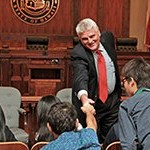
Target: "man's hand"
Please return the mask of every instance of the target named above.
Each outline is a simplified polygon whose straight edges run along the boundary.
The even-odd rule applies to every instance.
[[[97,123],[94,115],[96,111],[95,110],[93,106],[91,104],[87,103],[88,104],[84,104],[81,108],[81,109],[86,115],[86,120],[87,128],[92,128],[96,133],[97,129]]]
[[[88,113],[90,113],[95,114],[96,112],[93,106],[94,105],[92,105],[88,103],[87,103],[85,104],[81,107],[81,109],[82,111],[87,114]]]
[[[87,104],[94,104],[96,102],[92,100],[93,99],[87,98],[89,97],[85,94],[83,94],[80,99],[81,99],[83,106]]]

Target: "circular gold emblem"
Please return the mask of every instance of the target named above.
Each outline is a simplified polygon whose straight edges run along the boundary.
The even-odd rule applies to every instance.
[[[43,24],[49,21],[54,17],[57,12],[59,5],[59,0],[11,0],[11,5],[14,12],[16,16],[24,22],[30,24],[34,25],[38,25]]]

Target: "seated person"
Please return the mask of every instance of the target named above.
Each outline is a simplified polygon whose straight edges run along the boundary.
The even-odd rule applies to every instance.
[[[124,65],[122,69],[121,76],[122,74],[122,83],[127,93],[130,97],[126,100],[121,103],[118,116],[119,138],[121,143],[122,149],[123,150],[135,150],[139,149],[148,150],[150,149],[150,64],[148,64],[141,56],[140,58],[136,58],[131,60]]]
[[[97,126],[96,121],[94,116],[95,112],[95,110],[93,106],[89,104],[87,104],[81,107],[82,111],[86,114],[86,118],[87,128],[82,128],[81,130],[77,130],[78,124],[79,122],[77,118],[77,112],[74,106],[74,105],[71,104],[66,102],[61,102],[63,103],[57,103],[52,106],[49,112],[48,116],[48,120],[47,125],[49,129],[49,130],[53,135],[55,139],[56,140],[52,141],[47,145],[42,148],[42,150],[78,150],[80,149],[85,150],[83,149],[90,150],[100,150],[100,146],[96,132],[97,130]]]
[[[3,110],[1,106],[0,107],[0,142],[6,142],[17,141],[14,135],[6,124],[5,116]]]
[[[37,116],[38,124],[39,128],[36,134],[35,141],[37,142],[44,141],[51,142],[49,141],[53,140],[53,136],[49,131],[47,127],[47,119],[48,115],[47,117],[49,110],[50,110],[52,105],[58,102],[60,102],[60,99],[52,95],[46,95],[48,96],[43,96],[39,102],[38,101],[37,108]]]

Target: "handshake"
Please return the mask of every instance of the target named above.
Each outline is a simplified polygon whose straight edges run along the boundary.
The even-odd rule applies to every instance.
[[[96,112],[93,106],[94,105],[89,104],[91,103],[87,103],[81,107],[81,110],[86,114],[90,113],[94,115],[96,114]]]

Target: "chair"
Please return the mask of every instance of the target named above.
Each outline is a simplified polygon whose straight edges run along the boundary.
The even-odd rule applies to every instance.
[[[25,110],[20,108],[21,102],[21,95],[18,89],[11,87],[0,87],[0,104],[4,112],[4,113],[6,120],[6,124],[10,129],[18,141],[25,142],[23,143],[28,143],[29,136],[24,130],[19,127],[19,113],[26,115],[26,111]],[[26,124],[26,123],[27,122],[23,123]]]
[[[125,51],[130,52],[128,51],[134,52],[132,51],[137,51],[137,41],[138,43],[137,38],[133,37],[125,38],[118,38],[120,37],[116,38],[116,47],[117,51]]]
[[[41,148],[45,145],[49,143],[47,142],[38,142],[32,146],[31,149],[32,150],[40,150],[40,148]]]
[[[106,150],[122,150],[121,146],[120,141],[116,141],[114,142],[113,142],[107,146]]]
[[[29,150],[28,146],[24,143],[22,142],[17,142],[19,141],[15,142],[0,142],[0,150]]]
[[[56,97],[58,97],[62,102],[66,101],[64,102],[68,102],[72,103],[72,88],[65,88],[60,90],[56,93]]]

